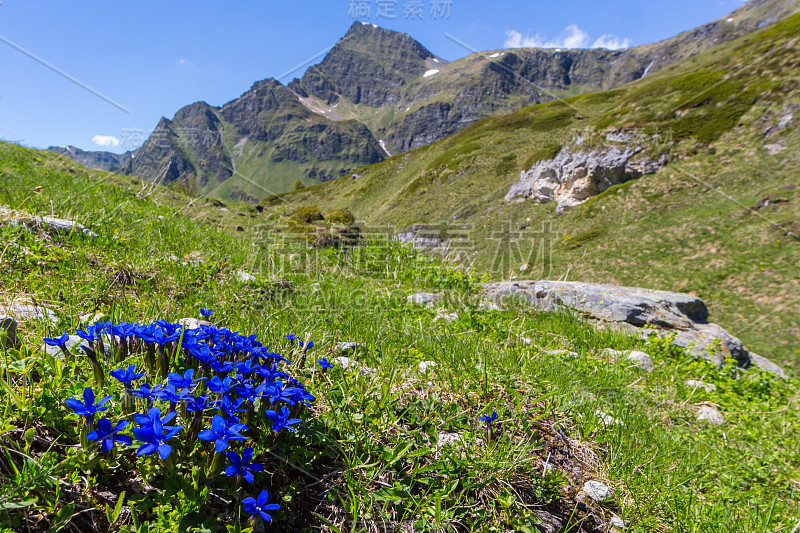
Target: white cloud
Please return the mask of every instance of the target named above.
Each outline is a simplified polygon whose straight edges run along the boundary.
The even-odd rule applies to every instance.
[[[609,34],[602,34],[595,42],[592,46],[592,48],[605,48],[611,50],[618,50],[628,48],[630,48],[632,43],[630,39],[611,35]]]
[[[608,34],[603,34],[593,43],[588,33],[580,28],[574,23],[565,28],[557,38],[549,39],[539,34],[524,36],[521,32],[509,29],[506,33],[507,38],[504,45],[508,48],[561,48],[565,49],[580,48],[606,48],[614,50],[630,47],[631,43],[630,39],[618,37]]]
[[[92,138],[92,142],[102,147],[119,147],[121,143],[119,139],[113,136],[96,135]]]

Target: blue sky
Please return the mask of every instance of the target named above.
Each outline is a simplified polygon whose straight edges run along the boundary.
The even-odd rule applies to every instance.
[[[257,80],[279,76],[319,54],[343,36],[353,22],[351,3],[361,4],[361,19],[410,34],[434,53],[451,61],[469,53],[445,36],[447,32],[480,51],[517,46],[632,46],[660,40],[720,17],[742,5],[742,0],[671,0],[665,3],[640,0],[563,0],[556,2],[517,0],[498,2],[439,1],[439,17],[432,16],[433,0],[329,0],[307,1],[230,0],[226,2],[198,0],[128,1],[0,0],[0,138],[29,146],[72,145],[89,150],[122,151],[155,127],[161,116],[172,117],[180,107],[199,100],[218,106],[239,96]],[[123,110],[60,75],[10,45],[8,41],[42,59],[127,110]],[[406,8],[413,14],[421,3],[422,17],[405,19]],[[285,83],[302,74],[303,68],[280,80]],[[379,18],[380,3],[386,7]]]

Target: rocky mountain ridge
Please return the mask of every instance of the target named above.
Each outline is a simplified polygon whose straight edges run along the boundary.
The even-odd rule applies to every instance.
[[[729,16],[659,43],[619,51],[522,49],[475,53],[448,64],[408,35],[357,21],[323,60],[286,86],[273,79],[256,82],[248,92],[218,108],[200,101],[178,111],[173,119],[162,118],[153,134],[135,154],[135,158],[122,163],[120,172],[148,181],[178,182],[187,192],[253,201],[292,190],[298,179],[306,185],[338,178],[362,166],[384,160],[391,155],[426,146],[459,131],[478,120],[571,95],[619,87],[798,11],[798,0],[752,0]],[[107,156],[82,154],[81,159],[89,165],[106,165]]]

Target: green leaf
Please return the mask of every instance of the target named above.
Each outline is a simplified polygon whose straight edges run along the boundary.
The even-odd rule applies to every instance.
[[[36,503],[36,499],[32,500],[17,502],[0,502],[0,511],[14,510],[19,509],[27,508]]]
[[[20,410],[24,409],[24,403],[22,399],[10,385],[4,379],[0,379],[0,385],[8,394]]]
[[[342,533],[342,531],[326,518],[318,513],[314,512],[312,512],[313,515],[320,520],[326,525],[335,533]]]
[[[75,508],[74,504],[70,502],[62,507],[56,514],[53,520],[53,524],[47,531],[47,533],[56,533],[66,527],[70,522],[75,512]]]

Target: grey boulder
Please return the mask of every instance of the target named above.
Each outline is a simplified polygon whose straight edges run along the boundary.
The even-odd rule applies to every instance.
[[[522,299],[532,306],[545,311],[570,310],[600,322],[647,335],[652,333],[664,336],[674,336],[673,342],[695,355],[709,360],[720,366],[728,356],[733,358],[738,365],[747,368],[755,365],[781,377],[785,377],[783,370],[767,359],[750,353],[741,341],[717,325],[707,321],[709,313],[705,303],[699,298],[686,294],[657,290],[590,283],[547,281],[518,281],[510,282],[489,283],[484,286],[485,296],[498,303],[507,298],[512,297]],[[653,327],[656,331],[641,329],[645,326]]]

